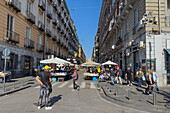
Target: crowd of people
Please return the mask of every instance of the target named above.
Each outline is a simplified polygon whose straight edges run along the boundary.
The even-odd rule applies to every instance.
[[[115,66],[117,67],[111,67],[110,66],[109,71],[106,71],[105,67],[104,69],[103,67],[101,73],[100,71],[100,75],[99,79],[101,79],[110,78],[111,80],[111,84],[113,85],[116,83],[114,82],[119,83],[122,85],[122,78],[124,78],[126,82],[127,81],[126,85],[128,86],[132,86],[135,78],[137,83],[138,88],[139,87],[142,87],[142,83],[146,84],[148,86],[145,89],[144,94],[148,94],[146,95],[152,94],[154,86],[155,88],[156,86],[156,92],[159,92],[159,89],[157,84],[158,80],[158,76],[154,70],[148,69],[147,73],[145,75],[144,72],[143,73],[142,68],[138,68],[140,69],[136,72],[135,76],[133,73],[130,68],[129,66],[127,69],[127,71],[123,72],[122,71],[119,66]]]

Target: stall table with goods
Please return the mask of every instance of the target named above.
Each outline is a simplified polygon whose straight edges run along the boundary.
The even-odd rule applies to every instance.
[[[11,78],[11,72],[9,71],[8,70],[5,74],[5,81],[12,79]],[[4,72],[0,72],[0,81],[1,83],[4,79]]]

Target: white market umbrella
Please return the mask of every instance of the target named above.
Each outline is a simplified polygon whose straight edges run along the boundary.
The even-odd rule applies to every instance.
[[[109,60],[109,61],[106,62],[101,65],[118,65],[118,64],[113,62]]]
[[[84,63],[80,66],[91,67],[96,67],[101,66],[101,64],[91,61],[89,62]]]
[[[40,63],[49,64],[53,63],[56,64],[68,64],[66,63],[70,64],[72,63],[65,60],[61,59],[57,57],[55,57],[55,58],[43,60],[40,61]]]

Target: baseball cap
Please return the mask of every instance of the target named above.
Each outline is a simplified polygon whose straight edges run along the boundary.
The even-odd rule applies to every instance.
[[[44,69],[46,70],[47,69],[51,69],[51,66],[50,68],[47,64]]]

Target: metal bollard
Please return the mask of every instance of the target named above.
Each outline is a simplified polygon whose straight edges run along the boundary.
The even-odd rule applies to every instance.
[[[157,94],[153,93],[153,105],[156,105],[156,95]]]
[[[5,84],[3,84],[3,90],[5,93]]]
[[[107,89],[109,89],[109,85],[108,83]]]
[[[13,84],[13,89],[15,89],[15,81]]]
[[[112,92],[111,89],[111,85],[109,85],[109,91]]]
[[[130,90],[128,90],[128,99],[131,100],[132,100],[132,94]]]
[[[24,81],[22,81],[22,86],[24,86]]]
[[[115,92],[116,97],[118,94],[118,87],[116,85]]]

